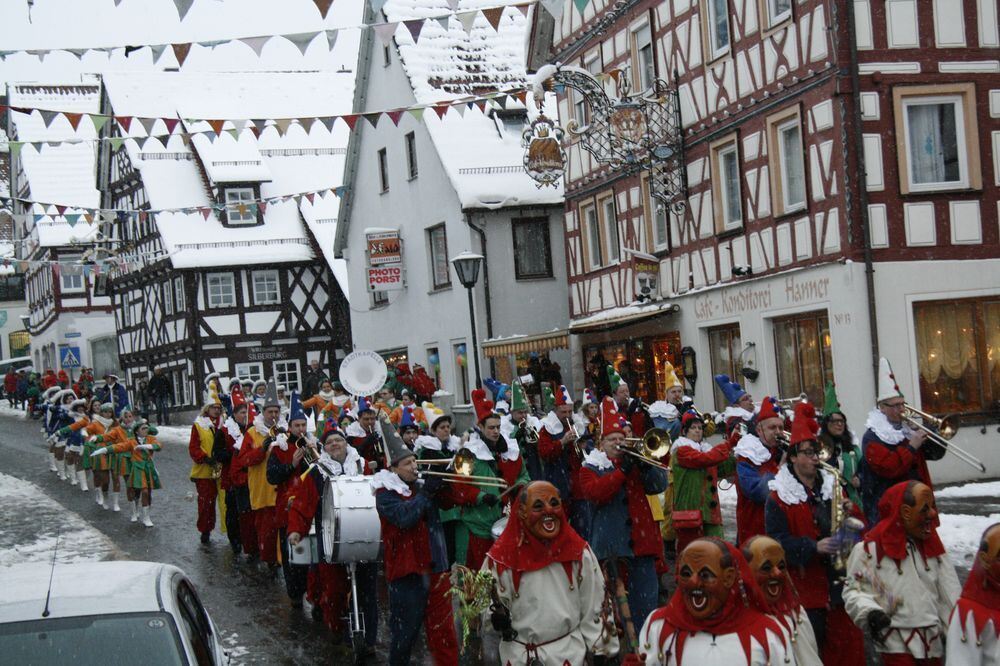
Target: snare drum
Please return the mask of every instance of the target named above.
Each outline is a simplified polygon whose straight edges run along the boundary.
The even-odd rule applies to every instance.
[[[323,498],[323,550],[327,561],[339,563],[362,562],[372,562],[379,560],[381,545],[381,523],[377,512],[374,493],[367,478],[361,476],[353,477],[340,476],[328,479]]]
[[[298,544],[289,548],[290,553],[289,560],[291,564],[300,565],[311,565],[319,562],[317,538],[314,527],[309,534],[301,539]]]

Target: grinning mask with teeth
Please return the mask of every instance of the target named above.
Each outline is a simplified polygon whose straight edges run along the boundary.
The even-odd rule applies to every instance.
[[[774,605],[781,601],[785,588],[787,579],[785,554],[781,545],[772,538],[764,536],[758,536],[748,545],[751,556],[749,564],[752,571],[769,604]]]
[[[939,523],[935,501],[932,490],[926,485],[919,482],[912,486],[911,490],[914,501],[911,506],[905,498],[900,508],[900,515],[905,532],[909,538],[922,541],[929,537]]]
[[[550,482],[531,482],[523,492],[518,513],[518,518],[526,530],[538,539],[550,540],[558,536],[561,530],[564,517],[563,507],[558,491]]]
[[[684,549],[679,564],[678,582],[684,605],[689,614],[696,619],[705,619],[713,617],[723,609],[737,578],[737,569],[731,564],[725,568],[723,564],[723,552],[717,544],[703,540],[696,540]]]
[[[1000,524],[989,527],[984,534],[978,556],[979,562],[982,567],[986,582],[995,589],[1000,589]]]

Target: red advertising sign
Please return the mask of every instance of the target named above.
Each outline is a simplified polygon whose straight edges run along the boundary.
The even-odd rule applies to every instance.
[[[400,264],[394,266],[368,267],[368,287],[370,291],[380,291],[399,290],[404,288],[403,275],[403,270]]]

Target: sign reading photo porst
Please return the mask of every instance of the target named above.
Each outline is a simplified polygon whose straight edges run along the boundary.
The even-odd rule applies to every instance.
[[[369,291],[373,292],[382,291],[401,290],[405,287],[402,254],[402,244],[398,230],[370,228],[365,231],[368,286]]]

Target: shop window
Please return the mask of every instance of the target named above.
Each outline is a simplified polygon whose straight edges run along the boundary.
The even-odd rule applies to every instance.
[[[650,89],[656,77],[655,68],[655,59],[650,25],[646,23],[632,32],[634,79],[634,84],[637,90],[642,91]]]
[[[771,177],[773,208],[776,216],[804,209],[806,205],[805,171],[800,118],[797,107],[768,117],[768,154]]]
[[[540,278],[547,278],[553,275],[550,243],[549,222],[547,218],[536,218],[518,219],[512,220],[512,230],[515,271],[515,276],[517,280]]]
[[[400,363],[409,363],[408,352],[406,347],[389,350],[379,350],[377,353],[386,363],[389,368],[393,368]]]
[[[468,364],[474,361],[469,360],[467,354],[463,355],[461,350],[467,350],[466,344],[463,342],[453,345],[453,359],[455,359],[455,384],[460,393],[456,397],[456,403],[460,402],[466,404],[470,401],[469,380]],[[464,364],[459,360],[465,358]]]
[[[442,383],[441,362],[438,347],[428,347],[426,351],[427,355],[427,363],[426,367],[429,374],[433,377],[435,384],[441,391],[445,388]]]
[[[739,164],[738,145],[736,135],[734,134],[713,144],[711,148],[711,171],[713,186],[713,196],[715,227],[717,233],[742,228],[743,222],[741,191],[741,172]]]
[[[774,339],[777,361],[779,395],[783,398],[791,398],[805,393],[813,404],[823,405],[825,384],[829,381],[833,381],[832,352],[829,324],[826,312],[811,312],[773,320]]]
[[[120,367],[118,356],[118,345],[117,336],[107,336],[104,337],[92,339],[90,343],[91,365],[94,370],[95,377],[102,377],[109,373],[122,374]]]
[[[282,360],[273,362],[275,382],[280,386],[284,386],[288,395],[292,391],[300,391],[300,368],[298,360]]]
[[[979,164],[978,130],[975,112],[975,86],[971,84],[898,87],[893,90],[897,136],[905,139],[897,145],[902,193],[962,189],[981,188],[981,175]]]
[[[434,289],[439,289],[449,287],[451,283],[449,262],[447,254],[446,226],[442,223],[427,230],[428,244],[429,249],[432,284]]]
[[[610,264],[620,261],[621,254],[619,233],[618,228],[618,222],[615,210],[615,199],[612,194],[599,202],[599,209],[601,217],[601,227],[604,234],[605,246],[607,255],[607,263]]]
[[[708,49],[708,61],[713,60],[723,55],[729,51],[730,43],[729,15],[727,0],[703,0],[703,9],[705,18],[704,25],[707,37],[706,42]]]
[[[680,337],[678,331],[671,331],[662,336],[631,339],[624,343],[615,343],[587,346],[584,350],[584,367],[596,356],[600,356],[609,364],[613,365],[629,386],[631,395],[639,398],[648,403],[664,398],[666,378],[664,371],[666,362],[670,362],[680,374]],[[593,385],[593,378],[588,378],[588,384]],[[597,372],[605,372],[602,367]]]
[[[25,330],[18,330],[10,333],[8,337],[9,341],[9,358],[16,358],[29,355],[30,347],[30,334]]]
[[[744,383],[739,374],[740,366],[740,354],[742,350],[740,327],[737,323],[708,329],[708,336],[712,377],[721,374],[727,375],[735,382]],[[714,402],[716,411],[723,411],[729,404],[713,379]]]
[[[388,292],[383,290],[379,290],[371,292],[371,301],[372,307],[378,307],[389,304]]]
[[[990,298],[953,300],[945,302],[923,302],[914,304],[914,322],[919,375],[920,405],[924,411],[939,415],[951,413],[996,412],[1000,406],[1000,298],[995,296]]]

